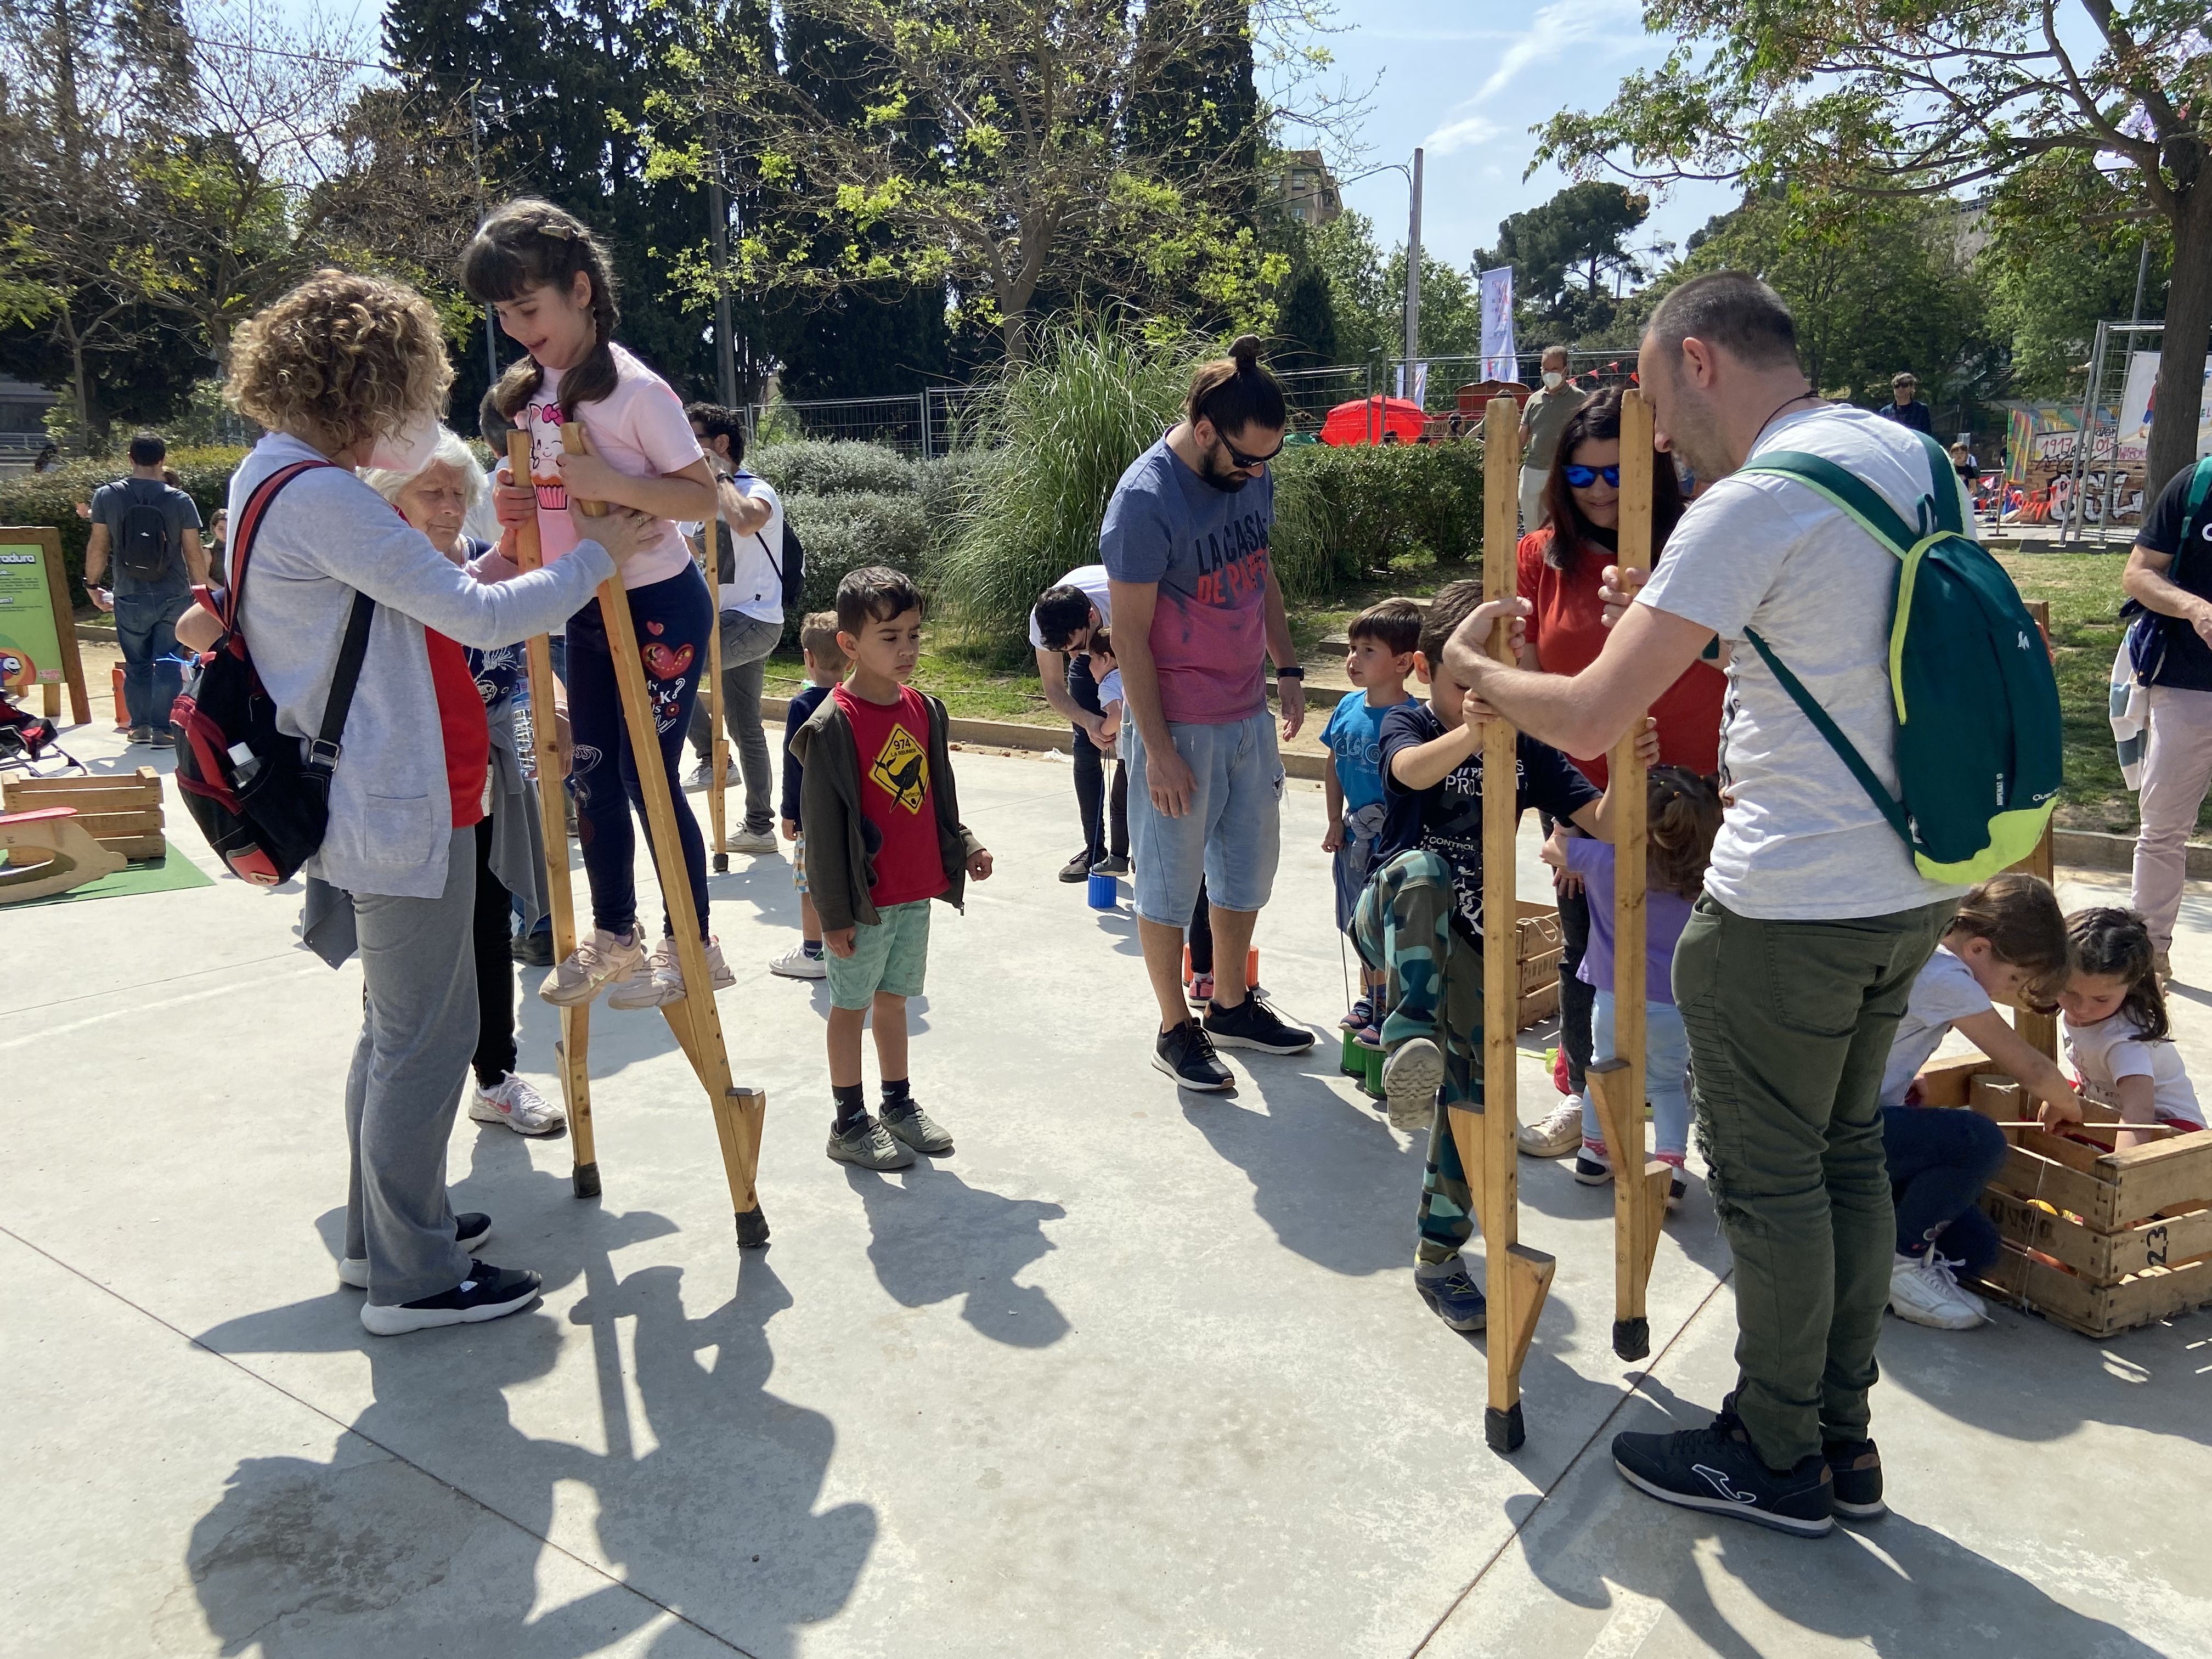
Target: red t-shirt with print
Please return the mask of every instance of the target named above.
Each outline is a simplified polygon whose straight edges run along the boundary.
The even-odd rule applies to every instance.
[[[487,775],[489,744],[484,701],[468,667],[462,647],[433,629],[424,630],[444,750],[446,774],[452,802],[452,827],[455,830],[471,828],[483,817],[483,799]]]
[[[863,811],[881,835],[871,901],[879,908],[934,898],[949,887],[939,845],[928,762],[928,708],[919,691],[902,686],[896,703],[878,704],[856,696],[842,684],[831,693],[854,730]]]

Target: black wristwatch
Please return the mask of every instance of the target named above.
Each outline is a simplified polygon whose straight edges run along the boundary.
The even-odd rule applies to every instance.
[[[1294,678],[1303,681],[1306,672],[1302,665],[1294,665],[1287,667],[1278,666],[1273,671],[1278,681],[1285,678]]]

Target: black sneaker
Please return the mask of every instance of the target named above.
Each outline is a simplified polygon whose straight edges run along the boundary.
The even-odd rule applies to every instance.
[[[1087,848],[1072,857],[1059,871],[1059,879],[1063,883],[1073,884],[1087,882],[1093,861]]]
[[[1462,1259],[1455,1262],[1446,1273],[1428,1277],[1417,1267],[1414,1285],[1424,1301],[1449,1328],[1461,1333],[1481,1332],[1486,1324],[1486,1303],[1483,1291],[1476,1285]]]
[[[1608,1164],[1601,1162],[1583,1152],[1577,1154],[1572,1170],[1574,1178],[1578,1183],[1589,1186],[1601,1186],[1613,1180],[1613,1170]]]
[[[1312,1049],[1316,1039],[1311,1030],[1285,1021],[1255,994],[1251,994],[1234,1007],[1226,1009],[1209,1000],[1204,1019],[1204,1029],[1213,1042],[1218,1046],[1254,1049],[1278,1054],[1297,1054]]]
[[[492,1229],[491,1217],[483,1212],[459,1212],[455,1216],[458,1246],[471,1254],[487,1239]],[[337,1276],[342,1283],[356,1289],[366,1289],[369,1282],[369,1265],[367,1258],[341,1258],[337,1268]]]
[[[1227,1091],[1234,1085],[1233,1074],[1218,1060],[1206,1030],[1195,1021],[1186,1021],[1157,1036],[1153,1062],[1156,1068],[1175,1078],[1180,1085],[1195,1091],[1214,1092]]]
[[[152,748],[174,750],[175,741],[173,732],[166,728],[150,729],[147,742]]]
[[[1730,1516],[1798,1536],[1818,1537],[1832,1531],[1830,1466],[1820,1453],[1809,1455],[1784,1473],[1771,1471],[1764,1463],[1737,1418],[1724,1410],[1707,1429],[1667,1433],[1621,1433],[1611,1443],[1616,1469],[1632,1484],[1660,1500],[1684,1507]]]
[[[1869,1439],[1824,1441],[1822,1454],[1832,1477],[1832,1509],[1836,1515],[1856,1520],[1873,1520],[1887,1515],[1880,1455],[1876,1443]]]
[[[919,1153],[933,1157],[948,1156],[955,1150],[952,1137],[910,1098],[896,1104],[884,1104],[880,1114],[880,1122],[894,1139]]]
[[[518,964],[539,967],[550,967],[554,962],[552,937],[550,932],[515,935],[510,941],[510,957]]]
[[[360,1317],[364,1328],[374,1335],[394,1335],[435,1327],[490,1321],[519,1311],[538,1299],[543,1281],[535,1271],[504,1269],[472,1259],[462,1284],[440,1294],[398,1305],[363,1304]]]

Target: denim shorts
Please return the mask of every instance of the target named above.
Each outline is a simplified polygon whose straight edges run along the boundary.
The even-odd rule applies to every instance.
[[[1133,722],[1124,726],[1123,757],[1129,771],[1128,811],[1135,911],[1145,921],[1180,928],[1190,923],[1202,876],[1211,905],[1234,911],[1256,911],[1267,905],[1278,866],[1285,774],[1278,751],[1273,715],[1265,708],[1244,720],[1220,725],[1170,724],[1173,745],[1194,774],[1189,809],[1179,818],[1158,812],[1150,797],[1144,745]]]
[[[832,1006],[847,1011],[866,1010],[878,993],[908,998],[923,994],[932,899],[882,907],[878,924],[855,926],[854,955],[844,958],[826,949],[823,956]]]

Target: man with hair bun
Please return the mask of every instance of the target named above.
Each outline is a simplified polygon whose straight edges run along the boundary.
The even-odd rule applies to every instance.
[[[1878,1101],[1884,1066],[1914,981],[1945,931],[1963,890],[1922,877],[1907,847],[1768,664],[1786,665],[1893,795],[1898,786],[1887,651],[1899,561],[1887,545],[1803,482],[1740,470],[1756,457],[1789,450],[1821,457],[1880,495],[1909,523],[1937,477],[1923,438],[1872,411],[1820,400],[1799,367],[1793,318],[1772,289],[1750,275],[1721,271],[1676,287],[1656,309],[1640,346],[1639,383],[1654,406],[1656,441],[1712,482],[1667,539],[1665,562],[1626,607],[1595,661],[1574,676],[1534,674],[1492,661],[1467,628],[1446,646],[1446,666],[1516,726],[1574,755],[1603,754],[1718,639],[1729,679],[1720,759],[1727,805],[1700,896],[1674,957],[1674,988],[1690,1044],[1701,1146],[1735,1265],[1739,1382],[1711,1428],[1615,1437],[1615,1466],[1633,1485],[1668,1503],[1740,1517],[1803,1537],[1827,1533],[1835,1512],[1863,1518],[1883,1512],[1881,1458],[1868,1433],[1876,1343],[1891,1287],[1895,1224]]]
[[[1186,1088],[1219,1092],[1234,1080],[1213,1052],[1216,1044],[1293,1054],[1311,1048],[1314,1033],[1284,1020],[1249,991],[1245,967],[1257,915],[1270,896],[1279,852],[1279,804],[1284,776],[1262,671],[1272,659],[1282,703],[1281,737],[1294,737],[1304,721],[1303,678],[1267,548],[1274,509],[1270,464],[1283,448],[1288,413],[1279,383],[1258,361],[1259,340],[1248,335],[1194,374],[1183,419],[1124,471],[1105,512],[1100,540],[1128,714],[1122,744],[1129,775],[1129,820],[1139,938],[1161,1016],[1153,1063]],[[1216,944],[1213,995],[1199,1021],[1190,1016],[1180,971],[1183,933],[1205,882]]]

